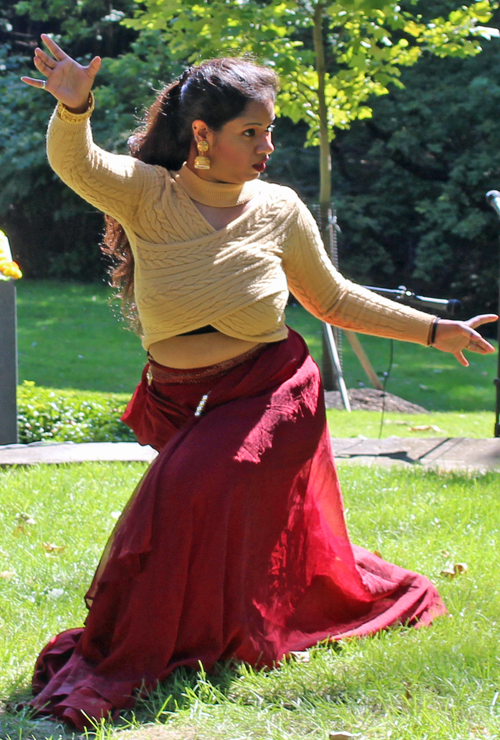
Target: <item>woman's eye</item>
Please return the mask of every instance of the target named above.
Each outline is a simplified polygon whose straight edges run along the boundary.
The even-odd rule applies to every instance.
[[[256,130],[252,128],[253,129],[248,129],[244,131],[244,135],[248,137],[254,137],[256,134]],[[271,133],[274,129],[274,124],[271,124],[266,130],[267,133]]]

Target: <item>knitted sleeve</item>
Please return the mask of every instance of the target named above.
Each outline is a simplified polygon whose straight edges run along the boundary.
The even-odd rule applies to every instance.
[[[349,330],[428,345],[434,316],[389,300],[346,279],[335,269],[323,245],[319,231],[313,216],[302,202],[297,199],[297,217],[284,252],[283,262],[290,290],[307,310],[323,321]]]
[[[89,119],[82,116],[82,122],[72,123],[61,120],[55,110],[50,121],[47,136],[47,154],[51,167],[67,185],[93,206],[117,219],[123,226],[132,225],[148,182],[155,177],[155,168],[127,155],[112,154],[98,147],[93,141]]]

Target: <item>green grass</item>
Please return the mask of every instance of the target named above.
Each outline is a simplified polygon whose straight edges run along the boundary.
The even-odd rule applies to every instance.
[[[109,301],[112,294],[106,285],[90,285],[50,281],[22,281],[17,284],[18,348],[19,382],[30,380],[43,387],[132,393],[139,379],[141,371],[146,359],[139,338],[126,328],[125,322],[121,320],[118,307],[110,308]]]
[[[211,740],[297,740],[305,738],[324,740],[335,730],[347,730],[362,740],[488,740],[500,737],[500,654],[498,553],[500,544],[499,474],[480,476],[444,475],[421,471],[352,468],[345,466],[340,471],[352,540],[403,566],[424,573],[437,584],[451,615],[438,619],[431,628],[390,630],[373,638],[344,641],[337,649],[324,645],[311,650],[310,663],[289,662],[277,670],[256,672],[244,665],[221,665],[214,675],[175,673],[154,695],[123,716],[115,729],[160,722],[179,733],[165,738]],[[144,465],[116,463],[3,469],[0,473],[0,698],[18,701],[26,696],[35,654],[54,633],[83,623],[83,596],[115,518],[144,470]],[[61,726],[0,713],[1,740],[55,739],[65,736]],[[468,571],[450,581],[440,575],[445,566],[466,562]],[[112,727],[98,729],[96,739],[111,738]]]
[[[484,439],[494,436],[494,412],[431,412],[427,414],[415,414],[385,413],[381,437],[385,438],[390,436],[403,437],[463,437]],[[379,438],[381,422],[381,413],[370,411],[356,411],[349,414],[344,411],[329,409],[327,415],[331,435],[335,437],[356,437]]]
[[[500,525],[499,474],[471,477],[410,470],[345,468],[340,471],[352,540],[381,553],[387,559],[426,574],[437,583],[451,613],[428,630],[392,630],[369,639],[347,641],[337,648],[324,645],[311,650],[309,663],[288,662],[277,670],[256,672],[246,665],[221,665],[215,674],[176,672],[154,695],[123,716],[116,727],[104,726],[87,736],[102,740],[115,737],[115,731],[167,723],[165,739],[234,740],[298,740],[307,737],[325,740],[334,730],[346,730],[362,740],[463,740],[500,738],[499,580],[497,570]],[[85,616],[83,597],[113,522],[145,469],[141,464],[90,464],[0,470],[0,698],[16,702],[26,697],[35,654],[54,633],[81,624]],[[19,354],[20,380],[29,379],[44,387],[131,393],[138,379],[145,358],[138,339],[109,311],[107,287],[21,281],[18,285]],[[496,357],[471,357],[471,368],[463,370],[452,357],[414,345],[395,343],[394,367],[386,390],[430,409],[430,415],[387,414],[383,435],[488,437],[492,435]],[[14,716],[0,712],[0,740],[55,740],[73,736],[60,725],[31,720],[26,713]],[[380,413],[345,411],[328,411],[333,436],[378,436]],[[299,308],[288,309],[288,323],[305,335],[315,360],[320,361],[321,332],[319,323]],[[387,370],[390,342],[376,338],[360,337],[377,373]],[[348,345],[344,341],[344,372],[349,388],[368,382]],[[444,567],[465,561],[468,571],[450,582],[439,575]],[[443,431],[411,432],[409,425],[434,425]],[[125,738],[149,738],[147,731]]]
[[[394,362],[386,388],[388,392],[424,407],[431,413],[424,415],[386,413],[381,436],[418,437],[452,436],[478,438],[493,437],[494,430],[495,391],[493,381],[497,373],[497,355],[480,356],[468,354],[470,366],[464,369],[452,356],[430,348],[403,342],[394,342]],[[370,438],[379,437],[381,412],[355,411],[349,414],[342,410],[327,410],[327,416],[332,436],[343,437],[365,436]],[[298,306],[287,309],[287,323],[306,337],[311,353],[319,365],[321,361],[322,332],[320,323]],[[390,340],[362,335],[358,336],[377,374],[382,378],[389,367],[390,353]],[[359,362],[346,339],[342,342],[343,370],[347,388],[358,388],[361,384],[371,387]],[[432,429],[426,431],[410,429],[417,426],[437,427],[440,431]]]
[[[126,329],[117,309],[112,312],[109,306],[110,291],[105,285],[83,285],[70,283],[18,281],[18,304],[19,379],[33,380],[39,386],[118,392],[132,392],[146,358],[138,337]],[[395,342],[393,369],[387,387],[388,391],[431,410],[488,411],[495,407],[493,380],[496,375],[496,356],[469,355],[471,366],[463,369],[453,357],[435,350],[408,343]],[[287,322],[304,335],[314,358],[319,364],[321,356],[321,324],[300,307],[288,307]],[[390,341],[361,335],[361,340],[376,372],[380,375],[389,368]],[[358,387],[360,383],[369,384],[348,343],[343,341],[344,373],[348,387]]]
[[[116,306],[112,312],[109,303],[111,292],[105,285],[23,281],[18,282],[18,317],[19,379],[35,381],[36,385],[49,388],[131,393],[139,379],[145,357],[138,337],[126,329]],[[401,414],[387,414],[382,436],[446,436],[491,437],[493,433],[495,396],[493,382],[497,369],[497,355],[482,356],[470,355],[470,368],[462,368],[451,355],[409,343],[394,342],[394,366],[387,384],[387,391],[427,408],[432,414],[424,417]],[[332,434],[336,436],[356,436],[377,437],[379,433],[380,414],[376,412],[357,412],[329,411],[328,416]],[[287,322],[303,334],[316,361],[321,363],[321,324],[300,307],[292,306],[287,309]],[[375,370],[381,376],[389,368],[390,340],[361,335],[361,340]],[[345,338],[343,344],[344,375],[349,388],[358,388],[361,383],[369,385],[363,370]],[[423,425],[438,426],[442,431],[411,431],[410,426]]]
[[[452,355],[419,345],[402,342],[394,342],[394,356],[393,367],[387,383],[387,391],[432,411],[494,411],[495,399],[494,379],[497,371],[497,354],[484,356],[467,353],[470,364],[468,368],[462,367]],[[306,337],[313,357],[319,362],[321,355],[321,324],[298,306],[288,308],[287,322]],[[390,351],[390,340],[364,335],[358,335],[376,373],[381,377],[389,369]],[[348,388],[358,388],[360,383],[371,385],[345,337],[343,341],[343,371]]]

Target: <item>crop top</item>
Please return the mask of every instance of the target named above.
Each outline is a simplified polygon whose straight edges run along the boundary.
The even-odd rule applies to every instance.
[[[160,166],[148,165],[130,156],[106,152],[93,142],[88,114],[71,115],[71,122],[61,119],[57,107],[48,126],[47,147],[50,164],[61,179],[88,202],[121,222],[130,243],[135,263],[135,299],[143,332],[142,342],[146,350],[155,342],[185,333],[209,324],[227,335],[256,343],[279,341],[287,337],[284,315],[290,289],[305,308],[323,321],[360,332],[427,344],[433,316],[388,300],[345,279],[333,266],[325,250],[314,218],[295,192],[290,188],[258,180],[238,185],[206,182],[185,166],[179,171],[171,172]],[[194,201],[221,207],[249,202],[248,209],[223,229],[215,230],[201,214]]]

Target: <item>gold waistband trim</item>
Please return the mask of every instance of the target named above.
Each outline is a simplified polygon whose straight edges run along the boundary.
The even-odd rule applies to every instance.
[[[147,373],[148,382],[150,385],[153,381],[160,384],[177,384],[201,382],[209,378],[216,378],[225,374],[233,368],[257,356],[269,344],[265,343],[260,343],[255,347],[242,354],[228,360],[212,365],[198,368],[180,369],[167,367],[157,363],[149,357],[149,363]]]

